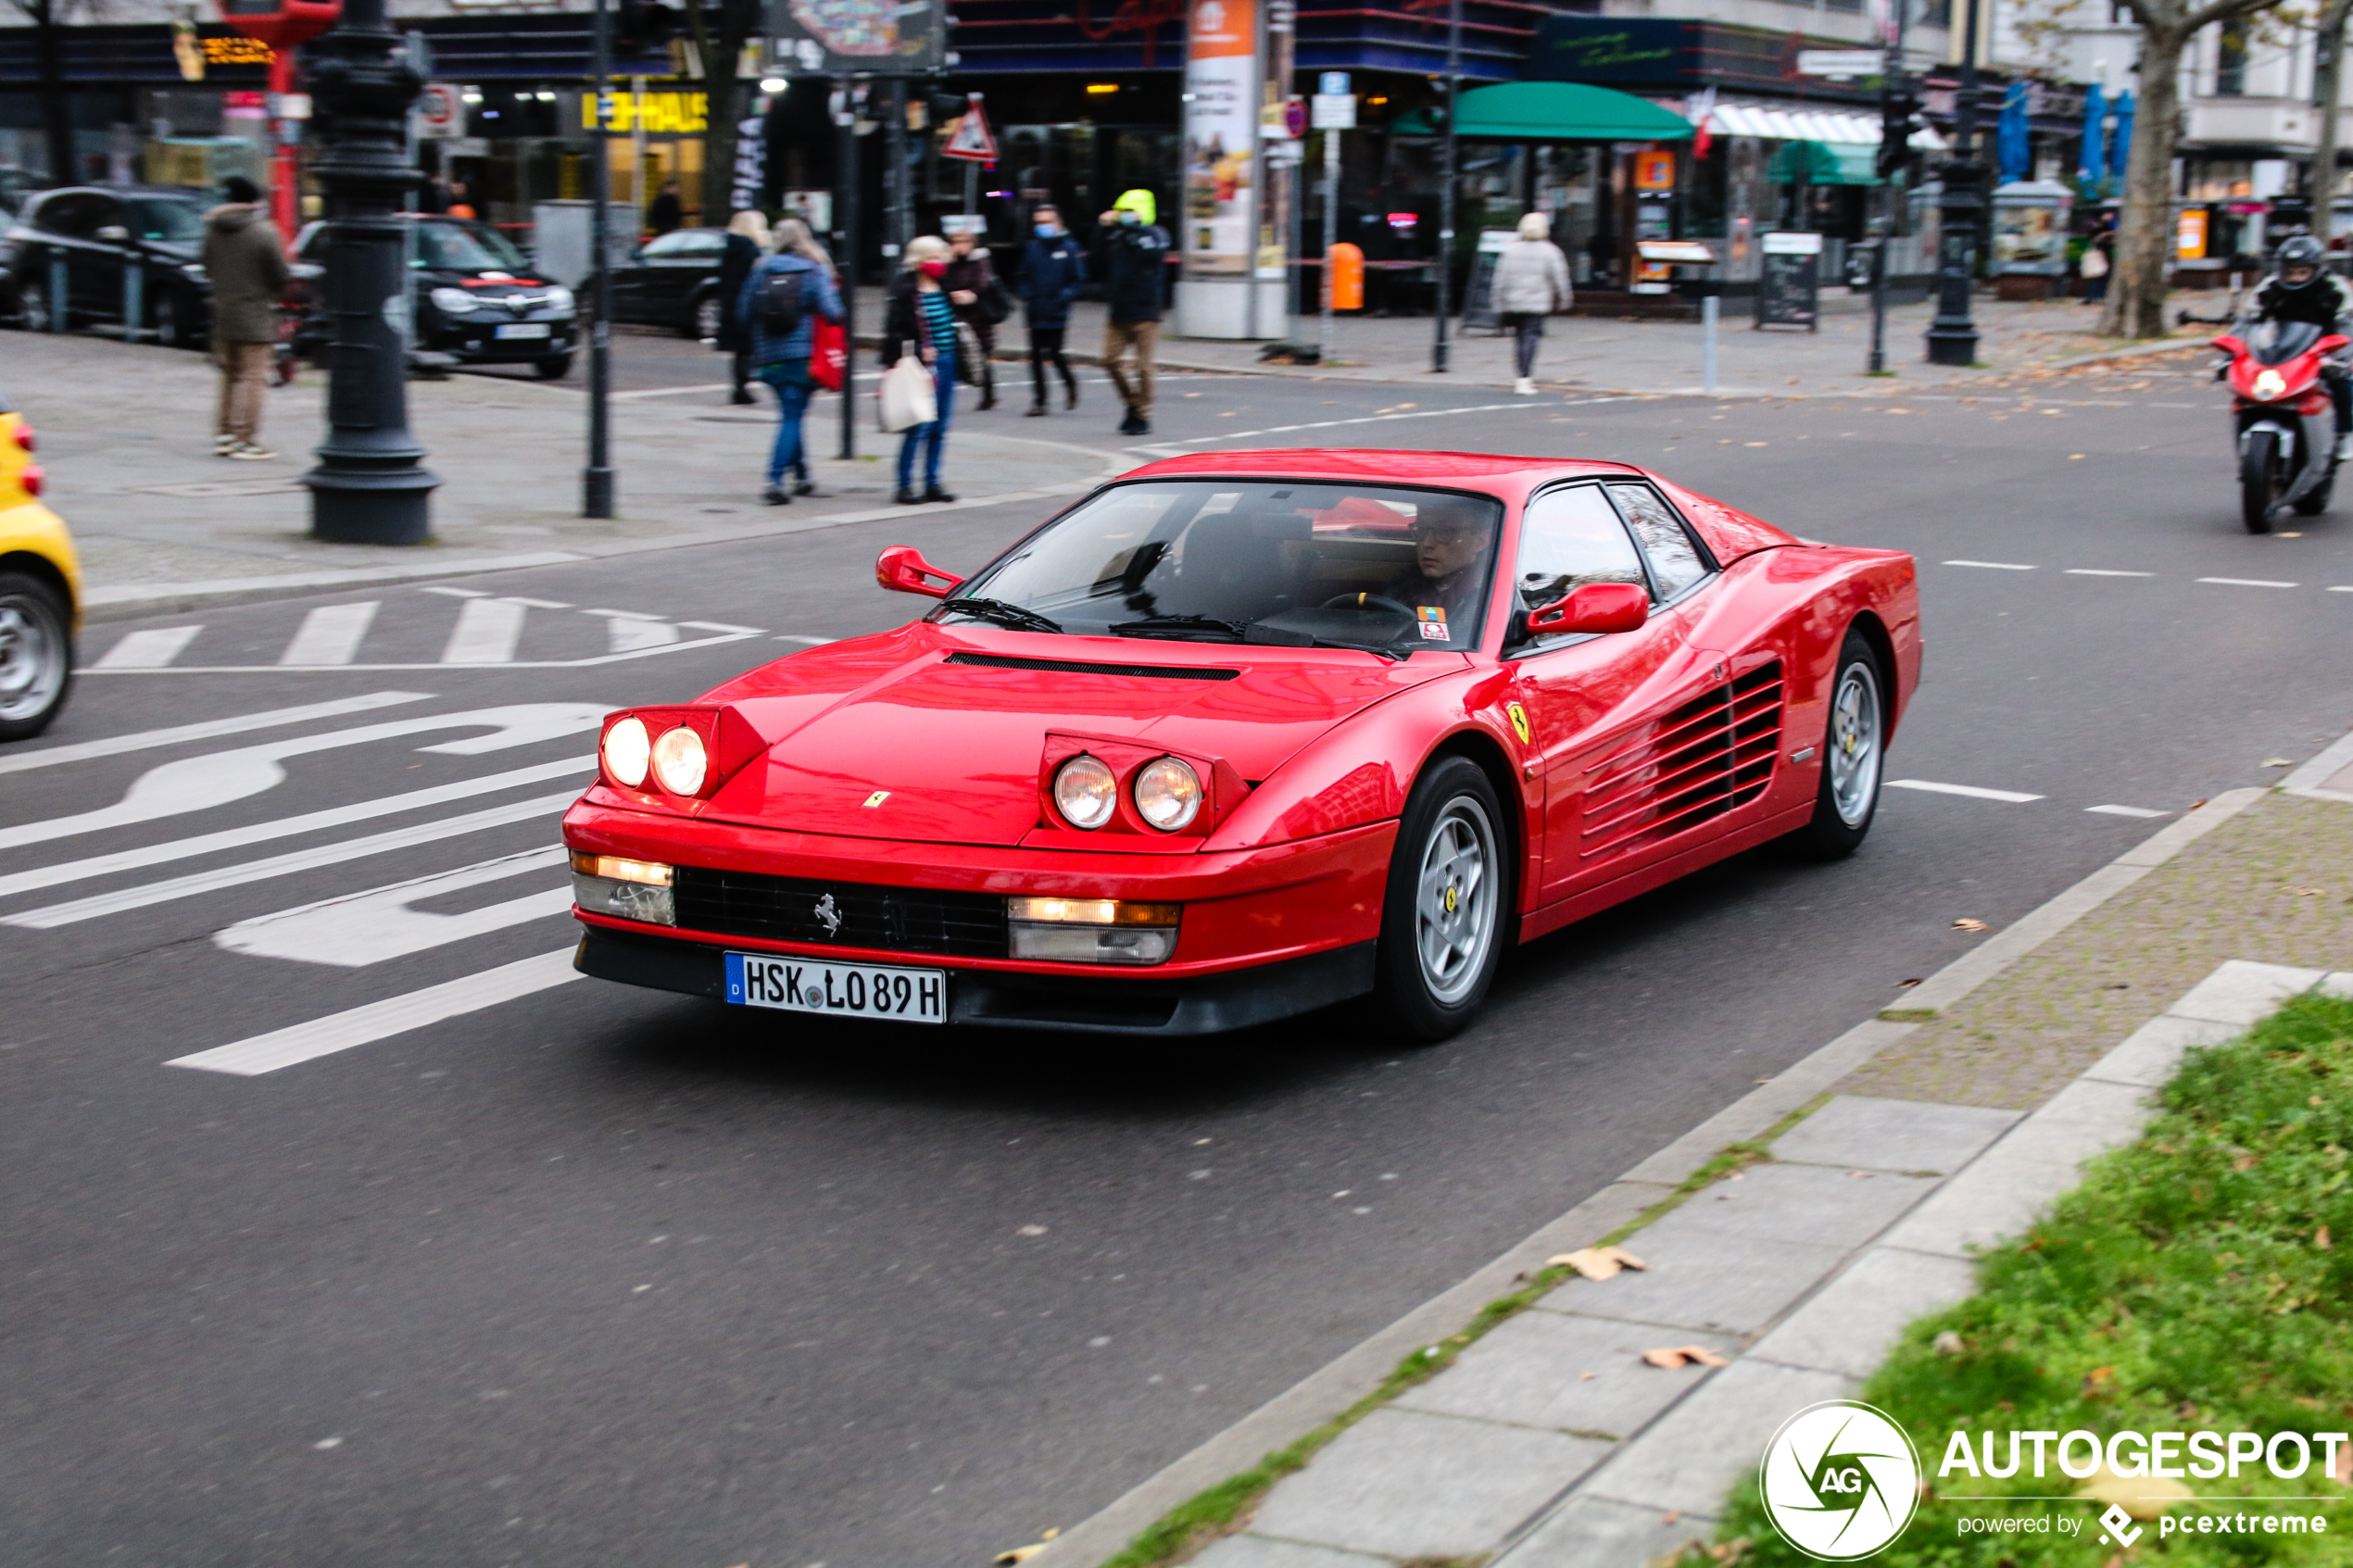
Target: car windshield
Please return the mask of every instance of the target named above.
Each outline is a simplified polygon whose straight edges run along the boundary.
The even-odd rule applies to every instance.
[[[431,220],[416,224],[416,266],[466,272],[491,270],[523,271],[528,265],[522,252],[497,231],[482,224],[447,220]]]
[[[201,242],[205,234],[205,215],[203,207],[195,203],[161,198],[134,198],[125,203],[126,225],[134,237],[145,240],[167,242]]]
[[[2264,365],[2280,365],[2308,351],[2322,334],[2319,327],[2304,320],[2256,321],[2246,329],[2243,338],[2256,360]]]
[[[1056,521],[960,588],[935,615],[1075,633],[1363,648],[1394,658],[1429,649],[1465,651],[1476,646],[1488,596],[1503,508],[1492,498],[1429,490],[1325,483],[1218,479],[1148,482],[1113,486]]]

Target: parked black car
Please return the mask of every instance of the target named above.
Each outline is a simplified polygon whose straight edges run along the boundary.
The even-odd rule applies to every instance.
[[[63,311],[67,325],[123,320],[126,270],[135,268],[142,276],[142,325],[173,346],[200,346],[207,341],[210,295],[200,262],[206,215],[218,201],[208,194],[180,187],[69,186],[31,193],[0,235],[0,288],[17,324],[32,331],[49,331],[54,313]],[[67,295],[57,297],[57,262],[62,262]]]
[[[31,194],[52,187],[51,181],[30,170],[19,168],[0,169],[0,214],[16,214]]]
[[[614,320],[674,327],[689,337],[709,340],[720,336],[726,304],[719,298],[719,279],[725,248],[725,230],[715,228],[692,228],[674,231],[648,241],[610,271]]]
[[[412,316],[411,353],[434,364],[527,364],[540,379],[562,378],[570,370],[577,339],[576,305],[571,289],[538,279],[524,255],[496,228],[474,220],[434,215],[408,214],[401,219],[407,230]],[[295,247],[300,315],[295,351],[304,358],[320,359],[331,336],[320,285],[326,252],[323,223],[312,223],[301,232]]]

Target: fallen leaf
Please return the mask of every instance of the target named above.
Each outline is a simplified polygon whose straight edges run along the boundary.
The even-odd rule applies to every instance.
[[[1014,1568],[1046,1549],[1046,1543],[1040,1542],[1000,1552],[992,1560],[999,1568]]]
[[[2323,1224],[2316,1231],[2313,1240],[2313,1244],[2317,1249],[2329,1250],[2333,1248],[2333,1243],[2329,1227]]]
[[[1601,1248],[1580,1249],[1548,1259],[1546,1266],[1567,1266],[1589,1280],[1601,1281],[1612,1278],[1624,1269],[1630,1268],[1639,1272],[1647,1271],[1648,1264],[1618,1246]]]
[[[1850,1170],[1846,1173],[1849,1178],[1859,1179],[1870,1179],[1875,1173],[1860,1170]]]
[[[2069,460],[2082,460],[2085,458],[2085,454],[2077,453],[2069,455]]]
[[[1952,928],[1969,932],[1982,932],[1989,929],[1987,923],[1977,919],[1964,917],[1954,921]]]
[[[1680,1519],[1680,1511],[1667,1511],[1662,1517],[1662,1524],[1667,1525],[1674,1525]]]
[[[2121,1477],[2105,1465],[2074,1496],[2117,1505],[2132,1519],[2147,1522],[2160,1518],[2171,1504],[2191,1499],[2195,1494],[2178,1480],[2144,1476]]]
[[[1585,1372],[1579,1374],[1579,1381],[1590,1380],[1596,1376],[1596,1374],[1590,1372]]]
[[[1048,1227],[1040,1224],[1029,1223],[1018,1227],[1016,1234],[1026,1237],[1038,1237],[1048,1234]]]
[[[2267,759],[2262,765],[2267,768],[2274,768],[2292,767],[2296,765],[2294,759],[2282,758]]]
[[[1727,1360],[1710,1349],[1697,1345],[1685,1347],[1655,1348],[1643,1352],[1641,1359],[1649,1365],[1667,1370],[1676,1370],[1693,1364],[1709,1367],[1722,1367],[1729,1364]]]
[[[2114,1371],[2113,1366],[2102,1366],[2093,1370],[2084,1379],[2085,1387],[2096,1391],[2103,1388],[2113,1378]]]
[[[2259,1157],[2251,1152],[2240,1157],[2233,1162],[2233,1171],[2244,1172],[2254,1167],[2258,1162]]]
[[[2298,897],[2325,896],[2327,890],[2318,887],[2288,885],[2284,890],[2291,895]]]
[[[1908,977],[1898,982],[1898,988],[1909,988],[1924,984],[1923,977]]]

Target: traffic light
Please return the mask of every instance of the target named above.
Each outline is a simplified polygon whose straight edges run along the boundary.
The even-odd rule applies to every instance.
[[[1915,83],[1906,79],[1890,78],[1882,90],[1882,137],[1876,159],[1876,171],[1882,181],[1911,163],[1914,154],[1910,144],[1912,136],[1922,127],[1920,114],[1924,103]]]

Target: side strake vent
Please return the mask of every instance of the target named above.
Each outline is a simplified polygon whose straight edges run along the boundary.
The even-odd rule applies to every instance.
[[[1618,852],[1677,834],[1756,799],[1769,782],[1780,740],[1784,697],[1781,665],[1777,659],[1715,689],[1634,733],[1592,769],[1582,809],[1580,853],[1585,858]]]
[[[1238,670],[1049,659],[959,651],[946,657],[944,663],[1016,670],[1143,678],[1183,680],[1230,681],[1240,673]]]

